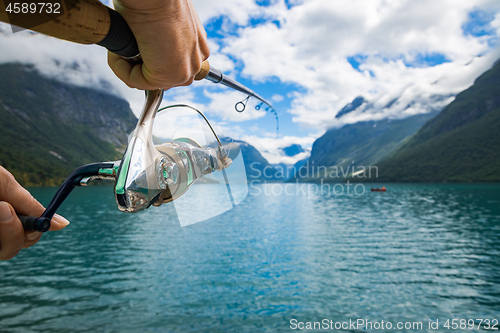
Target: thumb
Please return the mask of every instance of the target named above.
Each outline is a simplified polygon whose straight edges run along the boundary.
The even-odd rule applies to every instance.
[[[0,260],[7,260],[12,258],[18,254],[22,248],[25,240],[25,235],[23,227],[11,205],[6,202],[0,202]]]
[[[45,209],[28,191],[19,185],[12,175],[7,170],[0,166],[0,200],[8,201],[11,206],[17,214],[29,216],[41,216]],[[55,214],[51,222],[51,231],[60,230],[69,224],[69,221],[57,214]]]

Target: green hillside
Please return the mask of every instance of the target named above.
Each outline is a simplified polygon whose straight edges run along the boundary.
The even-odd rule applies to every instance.
[[[26,186],[33,185],[58,185],[74,168],[87,163],[119,159],[128,134],[135,126],[136,119],[126,101],[95,90],[68,85],[42,76],[28,66],[16,64],[0,64],[0,164],[10,171],[20,183]]]
[[[500,181],[500,62],[497,62],[493,68],[480,76],[470,88],[464,91],[437,116],[428,122],[416,133],[414,137],[379,165],[379,181],[412,182],[475,182]]]
[[[235,140],[228,137],[221,137],[221,142],[233,142],[238,144],[241,150],[247,176],[247,180],[250,182],[255,181],[274,181],[279,179],[275,176],[279,173],[261,154],[257,149],[245,141]]]
[[[389,155],[409,139],[427,121],[436,115],[435,111],[434,113],[424,114],[408,117],[404,119],[386,119],[379,121],[369,121],[346,125],[338,129],[332,129],[328,131],[313,144],[311,155],[307,165],[313,170],[318,170],[318,167],[323,166],[329,168],[334,167],[347,169],[347,167],[358,166],[369,166],[374,165],[381,160]],[[314,181],[318,178],[325,178],[323,170],[321,175],[313,175],[314,171],[311,171],[306,178],[302,177],[297,177],[304,181]],[[330,180],[337,181],[340,179],[336,178]],[[329,170],[326,174],[330,174]]]
[[[310,162],[318,166],[323,166],[344,165],[351,164],[354,159],[356,165],[369,165],[377,162],[392,152],[419,129],[426,121],[436,115],[435,113],[412,116],[404,119],[386,119],[379,121],[369,121],[346,125],[339,129],[334,129],[330,130],[317,140],[315,142],[311,153]]]

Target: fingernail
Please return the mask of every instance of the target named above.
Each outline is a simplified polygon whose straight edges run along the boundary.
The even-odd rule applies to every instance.
[[[65,226],[69,225],[71,223],[68,220],[58,214],[55,214],[53,217],[53,221],[54,221],[59,224]]]
[[[26,234],[27,239],[31,241],[32,241],[38,238],[41,234],[41,233],[36,231],[28,234]]]
[[[6,202],[0,202],[0,222],[8,222],[12,220],[12,214],[11,210],[9,206]]]

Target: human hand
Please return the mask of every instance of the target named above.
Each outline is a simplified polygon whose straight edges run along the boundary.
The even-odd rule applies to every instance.
[[[0,260],[7,260],[12,258],[18,254],[22,249],[30,247],[40,240],[42,233],[35,231],[25,231],[17,215],[37,216],[41,216],[45,209],[28,191],[19,185],[12,175],[4,168],[0,166]],[[70,223],[64,218],[56,214],[51,221],[51,231],[61,230]]]
[[[203,61],[207,59],[210,53],[207,41],[207,35],[199,18],[196,13],[191,0],[114,0],[114,7],[123,17],[128,24],[136,39],[144,63],[133,64],[113,53],[108,52],[108,64],[117,76],[130,87],[146,90],[167,89],[177,86],[186,86],[191,84],[201,67]]]

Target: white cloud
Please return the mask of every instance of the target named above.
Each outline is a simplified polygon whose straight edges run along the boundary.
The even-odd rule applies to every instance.
[[[206,113],[222,117],[226,121],[243,121],[261,118],[266,115],[266,111],[262,107],[259,111],[255,109],[255,99],[250,99],[247,104],[244,112],[236,112],[235,107],[235,101],[245,101],[246,96],[239,92],[233,90],[223,89],[226,91],[220,92],[211,92],[206,90],[204,94],[212,100],[209,105],[205,107]]]
[[[498,37],[500,34],[500,13],[497,13],[495,16],[494,20],[491,23],[491,27],[495,29],[496,29],[496,33]]]
[[[216,64],[216,68],[223,72],[226,75],[230,75],[234,71],[235,65],[234,61],[229,58],[226,54],[220,52],[220,45],[215,41],[210,39],[208,40],[210,51],[210,55],[209,60],[211,64]]]
[[[1,49],[0,56],[0,63],[16,62],[23,64],[33,64],[41,74],[53,78],[79,86],[100,89],[125,99],[130,103],[132,109],[136,115],[140,113],[144,99],[144,92],[129,88],[114,75],[107,65],[107,51],[99,46],[91,46],[71,43],[28,31],[12,33],[9,25],[1,23],[0,38]]]
[[[221,16],[226,16],[230,18],[232,22],[242,25],[246,25],[249,19],[249,14],[260,10],[258,5],[252,0],[233,0],[229,1],[225,0],[213,0],[209,1],[203,0],[194,0],[193,2],[199,17],[204,24],[215,18]]]
[[[489,68],[500,55],[500,49],[491,47],[493,40],[490,35],[477,37],[464,34],[462,28],[469,18],[469,12],[480,10],[496,15],[490,26],[496,33],[496,38],[500,38],[500,0],[354,0],[350,1],[328,0],[293,1],[293,6],[289,9],[283,0],[272,0],[269,6],[260,6],[253,0],[211,1],[193,0],[202,22],[209,23],[224,16],[220,34],[226,38],[210,40],[211,55],[210,60],[217,68],[232,76],[239,74],[258,83],[277,78],[282,82],[300,86],[302,90],[276,93],[271,100],[280,104],[285,94],[291,105],[290,110],[279,110],[280,118],[293,116],[293,121],[315,132],[304,138],[288,136],[277,140],[274,133],[258,134],[229,122],[263,119],[266,111],[254,109],[254,100],[242,114],[234,112],[234,103],[245,98],[242,94],[225,90],[214,90],[211,82],[196,82],[209,100],[204,106],[191,88],[175,88],[166,94],[169,103],[177,102],[190,104],[223,120],[214,125],[227,135],[248,140],[275,164],[285,160],[279,150],[293,143],[311,145],[313,139],[330,127],[363,120],[401,117],[442,107],[451,101],[454,95],[471,85],[476,77]],[[27,32],[13,34],[8,32],[7,25],[0,25],[6,32],[0,34],[0,63],[11,61],[34,64],[44,74],[78,85],[106,89],[128,100],[137,115],[140,111],[143,101],[143,92],[128,88],[116,78],[107,65],[105,50],[99,47],[78,45]],[[366,113],[357,111],[339,119],[334,117],[342,107],[361,94],[368,101]],[[449,61],[436,66],[423,66],[419,58],[441,54]],[[348,60],[358,55],[359,66],[356,70]],[[250,19],[264,20],[260,25],[249,26]],[[385,106],[397,98],[389,108]]]
[[[274,94],[272,97],[272,100],[276,102],[280,102],[284,100],[284,97],[282,95],[278,94]]]
[[[308,137],[286,136],[278,138],[275,137],[274,133],[268,133],[265,135],[243,135],[242,140],[247,142],[256,148],[269,163],[274,164],[284,163],[285,164],[292,165],[301,160],[310,156],[310,148],[316,139],[315,137]],[[293,144],[298,144],[305,148],[305,152],[292,156],[286,156],[283,151],[283,149],[292,145]]]
[[[342,124],[333,117],[346,104],[361,94],[378,108],[369,113],[349,120],[356,121],[367,118],[398,117],[407,114],[426,112],[443,106],[443,100],[433,101],[425,98],[438,94],[445,95],[456,94],[471,85],[476,77],[491,66],[500,55],[497,50],[492,50],[487,37],[478,38],[464,35],[462,28],[469,18],[469,13],[474,10],[500,10],[499,2],[490,0],[397,1],[383,0],[355,0],[351,1],[309,0],[288,10],[278,3],[271,10],[280,24],[269,23],[253,27],[241,28],[237,36],[232,37],[222,51],[240,59],[244,66],[242,74],[259,81],[275,76],[283,82],[298,84],[305,88],[307,92],[293,94],[292,106],[289,112],[294,115],[294,121],[312,128],[324,128]],[[437,54],[442,55],[450,61],[436,66],[409,67],[420,58]],[[361,54],[365,59],[357,70],[348,62],[348,58]],[[391,100],[399,97],[399,101],[389,109],[382,108]],[[408,109],[409,102],[421,101]],[[497,27],[498,16],[491,26]]]

